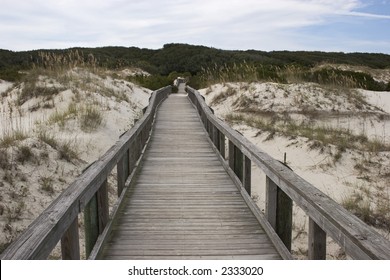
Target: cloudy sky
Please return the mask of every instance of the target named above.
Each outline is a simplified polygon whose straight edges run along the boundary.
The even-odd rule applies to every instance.
[[[0,48],[17,51],[22,50],[62,48],[75,47],[124,46],[133,46],[156,49],[160,48],[166,43],[186,43],[226,49],[289,50],[308,50],[358,52],[378,52],[390,54],[390,0],[51,0],[0,0]]]

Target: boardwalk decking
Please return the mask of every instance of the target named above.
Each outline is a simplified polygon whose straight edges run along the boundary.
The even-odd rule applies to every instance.
[[[326,259],[327,236],[331,238],[341,246],[347,256],[356,259],[390,259],[390,242],[373,229],[284,165],[256,147],[239,133],[217,118],[199,93],[191,87],[181,88],[181,94],[170,95],[172,87],[168,86],[152,93],[149,105],[141,119],[128,131],[98,160],[90,166],[64,191],[41,214],[0,256],[1,260],[46,259],[60,241],[62,259],[80,259],[80,213],[84,214],[85,256],[89,259],[284,259],[294,259],[290,252],[292,229],[292,203],[301,208],[309,217],[308,246],[308,258],[313,259]],[[266,174],[265,216],[250,197],[250,178],[253,164]],[[109,204],[107,189],[108,176],[116,166],[117,198],[114,204]],[[223,159],[226,153],[229,157],[228,163]],[[109,206],[113,208],[109,217]]]
[[[134,185],[128,194],[127,201],[115,223],[109,240],[103,251],[103,259],[281,259],[269,238],[264,232],[257,220],[245,203],[238,190],[224,169],[213,150],[202,127],[196,111],[185,94],[171,95],[159,108],[154,130]]]

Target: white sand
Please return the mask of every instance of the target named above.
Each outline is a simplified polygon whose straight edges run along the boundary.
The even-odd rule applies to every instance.
[[[48,77],[41,77],[38,85],[46,87],[60,87],[64,89],[48,102],[42,97],[29,99],[21,106],[17,106],[15,102],[23,87],[0,81],[0,139],[20,131],[27,135],[27,139],[15,142],[13,146],[2,150],[7,152],[9,164],[4,169],[0,167],[0,228],[2,232],[0,239],[0,244],[4,244],[13,240],[77,177],[88,164],[96,160],[114,144],[122,133],[131,128],[135,121],[142,113],[142,108],[147,106],[151,91],[122,80],[118,80],[94,74],[82,69],[74,69],[67,74],[72,78],[64,83]],[[101,112],[103,119],[102,124],[95,130],[87,132],[81,130],[79,118],[74,115],[67,117],[63,127],[50,121],[54,114],[67,112],[70,103],[76,104],[78,112],[88,104]],[[45,131],[49,135],[55,138],[58,143],[67,143],[75,149],[79,158],[69,161],[60,158],[57,150],[38,139],[39,131]],[[30,159],[22,163],[17,160],[20,146],[28,146],[33,155]],[[111,199],[115,198],[116,194],[111,175],[109,179]],[[52,187],[52,193],[44,190],[44,185]],[[122,71],[127,74],[135,72],[130,69]],[[127,96],[128,102],[116,96]],[[11,86],[15,86],[6,96],[5,93]],[[52,256],[58,257],[59,253],[58,248]],[[80,220],[81,228],[84,221]],[[81,240],[80,244],[85,243]]]
[[[322,120],[323,124],[335,127],[348,129],[357,134],[364,133],[370,138],[380,139],[390,144],[390,126],[389,115],[378,119],[377,114],[384,114],[374,106],[386,112],[390,112],[390,92],[382,92],[358,91],[365,96],[370,104],[357,108],[353,101],[349,100],[348,95],[332,94],[328,88],[323,88],[314,84],[299,84],[281,85],[273,83],[255,83],[251,84],[239,83],[215,84],[207,89],[200,90],[209,104],[220,93],[232,88],[237,92],[213,107],[216,115],[223,119],[226,114],[234,113],[238,108],[234,101],[243,96],[249,97],[255,96],[248,105],[248,110],[255,106],[258,110],[277,112],[299,112],[306,108],[312,108],[324,112],[341,114],[340,118]],[[390,187],[381,174],[387,174],[390,170],[390,152],[376,154],[351,150],[346,151],[339,162],[335,163],[332,155],[337,151],[334,146],[326,147],[325,152],[309,148],[309,143],[306,138],[299,137],[288,139],[282,136],[275,135],[273,139],[266,140],[270,133],[264,132],[259,134],[259,130],[243,124],[237,124],[232,126],[239,131],[248,139],[262,150],[278,160],[283,161],[285,152],[287,156],[287,163],[296,173],[336,201],[340,203],[354,192],[366,193],[370,202],[375,203],[373,196],[378,193],[377,187],[384,188],[384,194],[390,193]],[[303,258],[307,248],[307,232],[308,220],[303,211],[294,206],[293,231],[293,250],[298,258]],[[252,184],[253,196],[257,199],[259,208],[264,211],[265,205],[265,174],[252,164]],[[329,239],[328,244],[328,258],[336,259],[340,257],[341,252],[337,244]],[[362,174],[354,167],[367,161],[379,164],[364,164],[372,178],[367,182]],[[298,115],[296,119],[302,119],[306,116]],[[390,233],[382,232],[385,236],[390,237]]]

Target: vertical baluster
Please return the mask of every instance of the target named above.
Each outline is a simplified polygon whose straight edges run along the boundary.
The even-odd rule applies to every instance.
[[[129,174],[131,174],[133,172],[136,162],[134,150],[134,142],[130,144],[129,151],[128,161],[130,162],[128,164],[129,168]]]
[[[105,227],[107,224],[109,217],[108,193],[107,184],[107,178],[102,184],[98,190],[85,207],[84,212],[85,236],[86,254],[86,258],[88,258],[94,247],[99,235],[103,232]]]
[[[267,175],[266,182],[266,215],[269,222],[285,245],[290,252],[291,250],[292,222],[292,201]]]
[[[242,183],[244,188],[250,196],[251,194],[251,163],[250,159],[246,156],[244,156],[243,176],[243,181]]]
[[[97,203],[97,198],[96,193],[87,204],[84,210],[85,237],[86,257],[87,258],[88,258],[93,249],[94,246],[99,235],[99,224],[98,220]]]
[[[109,218],[109,209],[108,190],[107,179],[106,179],[101,186],[97,192],[97,202],[98,220],[99,234],[101,234],[106,226],[108,222]]]
[[[212,124],[213,128],[212,133],[212,137],[211,139],[214,145],[217,149],[219,152],[219,131],[217,127]]]
[[[129,175],[129,165],[128,167],[129,161],[129,151],[126,151],[126,152],[117,163],[117,191],[118,197],[120,196],[125,186],[125,183]]]
[[[241,151],[238,147],[234,146],[234,171],[237,176],[240,180],[242,183],[243,181],[243,155]]]
[[[209,137],[212,141],[213,139],[213,133],[214,127],[212,123],[207,118],[208,126],[208,131]]]
[[[322,228],[317,225],[310,217],[309,220],[309,247],[309,251],[308,255],[309,259],[318,260],[325,260],[326,258],[326,232],[322,230]]]
[[[230,170],[231,168],[234,172],[234,161],[235,163],[234,155],[235,157],[234,150],[235,146],[234,146],[233,142],[229,140],[229,144],[227,145],[229,145],[228,149],[229,157],[228,162],[229,160],[229,164]]]
[[[220,136],[219,142],[220,146],[220,150],[219,150],[221,155],[223,159],[226,159],[225,150],[225,135],[221,132],[220,131],[219,138]]]
[[[79,260],[80,258],[79,234],[78,225],[78,217],[76,217],[65,233],[61,239],[61,247],[62,259],[65,260]]]

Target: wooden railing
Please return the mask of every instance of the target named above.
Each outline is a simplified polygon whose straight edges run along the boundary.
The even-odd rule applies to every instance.
[[[110,229],[110,224],[121,203],[130,180],[135,173],[135,169],[151,131],[157,106],[171,93],[171,86],[153,92],[143,116],[130,130],[123,134],[116,144],[107,151],[104,155],[91,165],[62,193],[51,204],[22,234],[19,238],[8,247],[0,257],[2,259],[46,259],[50,254],[59,241],[61,242],[62,259],[80,259],[79,234],[79,215],[83,210],[84,214],[86,258],[94,258]],[[117,167],[117,181],[118,199],[113,208],[111,216],[109,214],[109,208],[107,188],[107,178],[115,167]]]
[[[271,239],[273,234],[277,234],[287,250],[291,252],[292,220],[292,212],[293,202],[303,210],[309,217],[308,248],[308,259],[326,259],[326,237],[329,236],[340,245],[348,256],[355,259],[390,259],[390,242],[366,224],[346,210],[333,200],[296,174],[284,165],[259,149],[236,131],[217,118],[206,104],[203,97],[194,89],[187,86],[186,90],[192,102],[197,109],[201,119],[215,147],[222,159],[228,167],[229,174],[241,190],[243,196],[254,213],[262,219],[267,219],[266,230],[268,225],[272,226],[273,230],[267,232]],[[251,192],[251,166],[252,162],[260,168],[266,175],[265,217],[250,198]],[[228,145],[228,159],[226,162],[225,147],[226,141]],[[281,251],[282,256],[288,257],[288,253]]]

